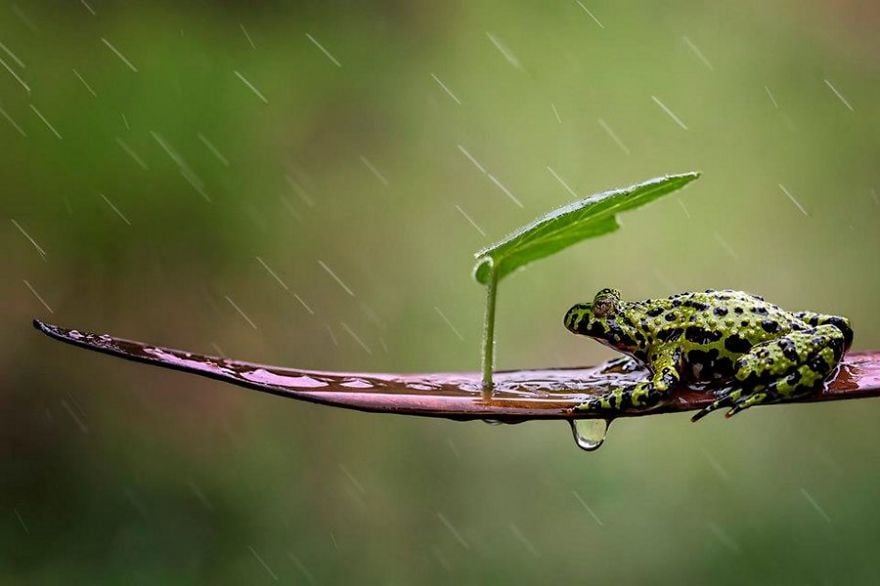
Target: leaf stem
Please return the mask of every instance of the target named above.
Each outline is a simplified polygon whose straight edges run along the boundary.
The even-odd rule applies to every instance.
[[[490,399],[492,394],[493,384],[494,352],[494,342],[495,314],[497,291],[498,273],[492,265],[487,285],[487,296],[483,332],[482,363],[482,379],[483,395],[484,399]]]

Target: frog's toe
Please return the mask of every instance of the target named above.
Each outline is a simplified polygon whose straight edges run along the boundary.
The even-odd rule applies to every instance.
[[[606,396],[593,398],[574,407],[574,411],[578,411],[593,412],[615,410],[611,403],[613,403]]]
[[[727,419],[746,409],[754,405],[760,404],[768,400],[769,394],[766,392],[757,392],[741,398],[733,403],[732,408],[724,415]]]
[[[595,400],[591,400],[574,406],[571,410],[575,412],[594,412],[599,410],[595,404]]]
[[[663,397],[663,393],[650,383],[639,383],[632,387],[615,389],[604,394],[593,398],[573,409],[577,411],[609,412],[614,413],[626,410],[642,410],[651,408],[657,405]]]
[[[603,395],[594,397],[583,403],[575,407],[574,410],[579,411],[606,412],[614,412],[619,411],[632,404],[632,390],[628,389],[616,389]]]
[[[717,399],[692,416],[691,421],[696,422],[715,410],[734,405],[742,396],[743,392],[741,389],[727,388],[716,393]]]

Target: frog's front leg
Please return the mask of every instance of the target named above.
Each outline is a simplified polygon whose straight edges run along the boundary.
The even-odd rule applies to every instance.
[[[817,327],[797,332],[757,345],[748,353],[740,357],[735,364],[735,384],[719,393],[719,398],[692,417],[692,421],[697,421],[714,410],[725,407],[731,407],[725,416],[729,417],[755,404],[781,402],[805,396],[819,389],[824,381],[832,374],[842,357],[847,343],[847,336],[837,325],[821,325]]]
[[[630,408],[646,408],[657,404],[681,379],[681,349],[673,346],[662,346],[649,356],[648,365],[652,373],[651,378],[637,383],[630,387],[619,387],[575,407],[576,411],[620,411]]]

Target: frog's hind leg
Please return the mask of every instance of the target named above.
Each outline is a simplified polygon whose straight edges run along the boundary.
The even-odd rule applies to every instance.
[[[824,381],[833,373],[844,352],[846,338],[844,333],[835,325],[826,324],[791,334],[757,345],[748,353],[740,357],[735,364],[735,386],[720,393],[720,397],[693,416],[692,421],[696,421],[718,408],[731,407],[725,416],[729,417],[756,404],[781,402],[805,396],[819,389]]]
[[[854,334],[849,320],[845,317],[818,313],[807,311],[795,312],[796,317],[812,327],[817,327],[821,325],[832,325],[839,329],[844,335],[845,350],[851,346]]]

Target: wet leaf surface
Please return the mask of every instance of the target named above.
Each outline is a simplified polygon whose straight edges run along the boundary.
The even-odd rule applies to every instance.
[[[364,411],[446,418],[457,420],[485,419],[513,423],[534,419],[602,419],[600,414],[573,412],[571,408],[613,387],[643,378],[645,370],[625,368],[619,360],[593,367],[515,370],[496,372],[494,394],[490,400],[484,399],[481,392],[481,376],[479,372],[417,374],[326,372],[258,364],[178,350],[111,336],[68,329],[35,320],[34,327],[53,338],[80,347],[147,364],[191,373],[227,382],[250,389],[299,400]],[[880,396],[880,352],[859,352],[848,354],[834,379],[821,391],[798,401],[807,402],[861,398]],[[698,410],[710,403],[713,397],[706,391],[683,388],[675,390],[668,402],[651,411],[630,411],[616,415],[623,417]]]

